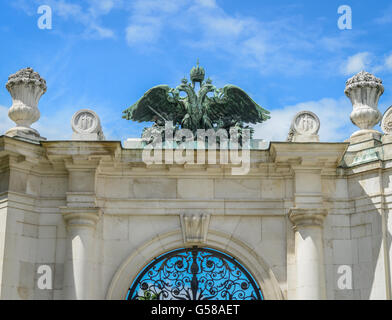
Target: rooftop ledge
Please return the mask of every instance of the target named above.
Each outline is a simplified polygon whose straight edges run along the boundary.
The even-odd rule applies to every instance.
[[[27,140],[17,137],[11,137],[4,135],[0,135],[0,140],[8,139],[12,141],[26,143],[30,145],[40,145],[67,144],[76,145],[80,144],[101,145],[119,144],[122,149],[126,149],[139,150],[143,149],[146,145],[141,138],[130,138],[124,141],[116,140],[45,140],[40,142]],[[257,150],[266,151],[271,149],[271,145],[283,145],[289,148],[289,150],[301,149],[301,146],[305,147],[316,146],[339,145],[349,146],[349,142],[298,142],[276,141],[266,141],[262,139],[250,139],[250,150]],[[167,149],[175,149],[179,147],[174,145],[170,146],[172,147],[167,146]],[[195,140],[193,149],[197,150],[197,143]],[[224,148],[216,148],[219,149],[226,149]],[[166,148],[165,144],[163,148]]]
[[[123,142],[123,149],[143,149],[147,146],[146,142],[139,138],[130,138]],[[251,139],[250,142],[249,149],[245,146],[242,148],[253,150],[268,150],[270,143],[264,140],[260,139]],[[181,144],[181,148],[185,144],[187,149],[206,149],[204,144],[198,145],[198,141],[192,141],[190,142]],[[162,142],[162,149],[178,149],[179,147],[178,143],[172,141]],[[237,147],[231,147],[229,142],[227,146],[218,147],[217,149],[237,149]]]

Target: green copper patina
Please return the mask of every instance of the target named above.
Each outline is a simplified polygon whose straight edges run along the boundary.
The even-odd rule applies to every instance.
[[[191,84],[186,78],[182,79],[181,84],[174,89],[166,85],[162,85],[156,86],[147,91],[140,100],[123,112],[123,118],[130,120],[141,122],[154,122],[152,127],[144,129],[144,133],[152,134],[162,132],[166,121],[172,121],[175,130],[179,128],[191,130],[195,134],[198,129],[215,129],[213,130],[236,128],[240,133],[243,128],[248,128],[252,130],[247,124],[253,124],[260,123],[269,119],[269,112],[261,107],[248,96],[246,92],[234,85],[227,85],[221,89],[217,89],[209,78],[204,82],[205,71],[197,61],[197,66],[192,68],[190,74]],[[195,87],[195,83],[199,83],[200,89],[196,92]],[[184,92],[187,96],[181,97],[180,92]]]

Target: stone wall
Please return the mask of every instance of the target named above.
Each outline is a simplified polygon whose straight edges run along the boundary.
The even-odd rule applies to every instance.
[[[185,166],[164,165],[148,167],[141,160],[140,150],[123,149],[120,143],[99,141],[81,142],[76,141],[29,143],[1,136],[1,195],[0,210],[1,298],[18,299],[124,298],[127,288],[138,271],[154,257],[171,249],[196,244],[217,248],[238,258],[254,274],[267,299],[325,298],[330,299],[386,299],[386,266],[390,268],[386,253],[390,256],[391,224],[387,214],[391,197],[389,160],[365,163],[353,167],[341,161],[347,148],[347,143],[272,143],[268,150],[252,151],[252,168],[247,176],[232,176],[227,165]],[[196,242],[184,241],[184,227],[181,216],[210,215],[205,239],[201,234]],[[51,266],[54,278],[52,291],[37,289],[38,267],[43,264]],[[353,272],[353,290],[340,290],[337,285],[340,275],[337,268],[342,265],[349,265]],[[303,264],[309,258],[315,257],[316,263]]]

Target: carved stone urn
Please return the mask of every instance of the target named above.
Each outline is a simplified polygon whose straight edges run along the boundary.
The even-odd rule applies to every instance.
[[[361,129],[357,131],[350,137],[353,137],[368,133],[373,133],[380,137],[381,133],[373,129],[376,124],[380,122],[382,116],[378,109],[378,103],[380,96],[384,93],[384,88],[382,84],[382,80],[367,72],[361,71],[356,75],[349,79],[346,83],[345,93],[348,98],[350,98],[353,108],[350,118],[353,123]]]
[[[7,136],[16,137],[35,141],[46,140],[45,138],[41,137],[37,130],[29,127],[40,118],[40,112],[38,108],[38,103],[40,98],[47,91],[46,81],[40,77],[40,75],[31,68],[25,68],[17,72],[9,77],[6,87],[13,99],[13,103],[8,113],[10,119],[16,123],[16,127],[9,129],[6,133]]]

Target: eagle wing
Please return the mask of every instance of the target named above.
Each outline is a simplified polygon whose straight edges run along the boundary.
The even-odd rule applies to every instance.
[[[209,99],[208,107],[206,111],[211,121],[216,123],[220,123],[223,127],[234,124],[238,122],[243,123],[250,123],[254,124],[263,122],[269,119],[270,112],[261,107],[249,97],[247,93],[237,86],[231,85],[227,85],[222,89],[213,97]]]
[[[174,125],[179,124],[186,113],[183,101],[177,96],[169,86],[165,85],[160,85],[150,89],[133,105],[124,111],[123,112],[123,118],[130,120],[141,122],[173,121]]]

